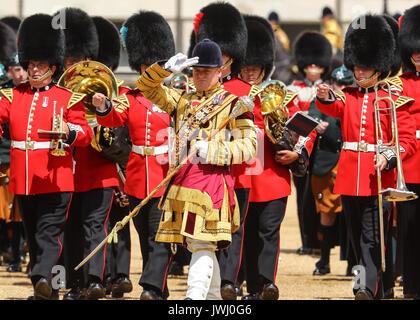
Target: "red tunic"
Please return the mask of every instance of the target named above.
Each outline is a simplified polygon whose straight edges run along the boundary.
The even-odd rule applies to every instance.
[[[352,88],[348,87],[343,90],[345,98],[345,104],[342,98],[337,97],[335,101],[330,104],[324,104],[317,100],[316,105],[320,111],[335,118],[339,118],[341,122],[343,138],[343,142],[355,142],[372,144],[376,144],[376,139],[374,115],[374,108],[375,92],[362,92],[357,88]],[[376,171],[374,167],[374,160],[375,152],[362,152],[343,149],[340,155],[334,193],[353,196],[373,196],[378,194],[377,178]],[[400,106],[397,110],[397,122],[400,146],[406,151],[400,153],[403,160],[415,153],[415,124],[414,119],[410,117],[409,110],[410,102]],[[395,170],[383,170],[381,174],[382,178],[382,188],[395,187]],[[382,126],[384,135],[384,143],[390,140],[390,127],[389,118],[381,117]],[[388,95],[385,91],[379,90],[379,96],[383,96]],[[399,97],[393,94],[395,100]],[[380,104],[383,108],[383,100]]]
[[[287,166],[281,165],[274,160],[274,150],[273,145],[266,135],[265,132],[264,118],[261,112],[261,105],[256,105],[254,109],[254,114],[255,118],[254,122],[260,129],[258,142],[264,141],[264,144],[259,144],[258,147],[256,161],[252,169],[252,176],[250,174],[252,186],[250,194],[250,202],[264,202],[273,200],[288,196],[291,192],[290,179],[290,172]],[[316,137],[316,132],[313,130],[305,144],[308,154],[310,154]],[[299,111],[296,98],[287,104],[290,116]]]
[[[13,95],[8,97],[3,96],[0,101],[0,123],[9,121],[11,139],[18,142],[29,141],[45,142],[50,140],[38,137],[38,129],[51,130],[54,107],[56,101],[56,114],[59,114],[61,106],[63,106],[63,121],[77,126],[77,137],[71,145],[81,147],[89,144],[92,138],[92,132],[85,117],[85,109],[80,99],[76,99],[71,103],[69,103],[74,94],[69,90],[53,86],[47,90],[36,92],[32,90],[29,84],[22,84],[12,90]],[[33,194],[74,191],[73,166],[72,149],[65,148],[69,155],[58,157],[51,154],[49,149],[23,150],[11,147],[10,192],[14,194]]]
[[[247,163],[245,162],[241,164],[233,165],[232,170],[234,178],[234,189],[243,188],[251,188],[251,177],[248,173],[250,165],[256,164],[254,159]],[[223,83],[223,88],[229,92],[239,97],[249,95],[252,85],[236,77],[235,77],[230,80]],[[254,101],[255,105],[254,110],[257,109],[261,110],[260,98],[256,96]]]
[[[135,98],[138,97],[145,99],[138,90],[131,90],[125,96],[127,99],[125,103],[118,103],[111,109],[109,113],[103,116],[97,115],[98,123],[104,126],[113,127],[128,125],[131,139],[134,145],[141,146],[155,147],[163,145],[167,145],[167,129],[170,125],[171,120],[169,115],[158,108],[150,102],[144,104]],[[144,199],[163,179],[166,175],[169,167],[167,153],[155,156],[147,155],[141,155],[131,151],[126,170],[126,181],[124,189],[125,193],[140,199]],[[163,193],[164,189],[162,187],[153,197],[160,197]]]
[[[108,159],[107,159],[97,151],[89,145],[82,148],[76,148],[75,153],[76,166],[75,167],[75,192],[84,192],[95,189],[110,187],[114,187],[119,185],[118,171],[115,163]],[[119,87],[119,95],[129,91],[131,89],[124,87]]]
[[[411,115],[414,119],[416,123],[416,130],[420,132],[420,78],[414,71],[409,73],[403,74],[400,78],[403,83],[403,95],[416,99],[412,105],[409,110]],[[417,136],[416,142],[417,148],[415,154],[411,157],[403,161],[403,169],[405,182],[410,183],[420,183],[420,171],[418,167],[420,163],[420,140]]]

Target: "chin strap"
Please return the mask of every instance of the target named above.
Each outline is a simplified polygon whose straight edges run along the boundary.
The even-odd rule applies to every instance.
[[[50,68],[49,68],[47,72],[44,75],[37,79],[32,78],[29,74],[28,77],[32,83],[36,84],[39,83],[43,82],[44,80],[51,76],[52,76],[52,72]]]
[[[377,72],[370,77],[370,78],[362,80],[358,80],[354,74],[353,75],[355,82],[357,85],[363,88],[368,88],[374,85],[378,82],[378,79],[381,73]]]

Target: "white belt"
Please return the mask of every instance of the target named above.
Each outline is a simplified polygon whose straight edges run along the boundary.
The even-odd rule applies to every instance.
[[[12,140],[11,143],[11,147],[22,150],[29,150],[46,149],[50,149],[51,147],[51,141],[46,141],[42,142],[36,141],[18,141]]]
[[[375,152],[376,150],[376,145],[362,142],[343,142],[342,150],[348,150],[360,152]]]
[[[420,141],[420,130],[416,130],[416,139],[419,139]]]
[[[133,144],[132,147],[132,151],[138,154],[145,156],[154,156],[168,153],[168,145],[163,145],[155,147],[153,146],[149,147],[145,146],[138,146]]]

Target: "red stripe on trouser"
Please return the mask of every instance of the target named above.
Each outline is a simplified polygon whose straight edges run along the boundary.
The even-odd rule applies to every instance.
[[[248,212],[249,205],[249,201],[248,200],[247,205],[246,212],[244,218],[244,220],[242,224],[242,234],[241,245],[239,262],[237,271],[234,283],[234,286],[236,286],[236,285],[240,270],[242,261],[243,247],[244,237],[245,233],[245,229],[244,227],[246,219]]]
[[[165,289],[167,275],[171,262],[172,259],[174,255],[172,253],[171,256],[169,260],[168,264],[165,271],[162,287],[162,295]]]
[[[112,194],[110,206],[104,223],[104,229],[106,237],[108,236],[106,225],[109,217],[110,212],[112,208],[112,205],[114,197],[114,191]],[[107,243],[105,243],[103,255],[103,268],[102,273],[101,280],[103,280],[104,272],[105,272],[106,260],[106,255]]]

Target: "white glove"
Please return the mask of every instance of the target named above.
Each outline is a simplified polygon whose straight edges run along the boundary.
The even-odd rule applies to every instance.
[[[199,158],[200,157],[206,159],[207,159],[208,149],[208,145],[210,144],[206,141],[200,140],[198,140],[195,145],[195,147],[198,151]]]
[[[182,53],[179,53],[169,59],[165,64],[164,68],[174,73],[179,72],[180,72],[184,69],[193,65],[197,64],[199,60],[199,57],[195,57],[188,59],[188,57]]]

